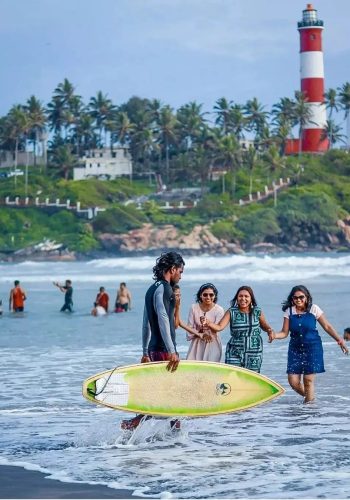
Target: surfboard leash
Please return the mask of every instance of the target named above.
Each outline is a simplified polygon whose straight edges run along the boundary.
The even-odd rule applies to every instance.
[[[91,389],[88,386],[87,391],[88,393],[95,397],[103,393],[111,377],[114,373],[119,367],[120,366],[116,366],[111,372],[105,382],[105,383],[99,392],[95,392]],[[96,381],[95,383],[95,388],[96,386]]]

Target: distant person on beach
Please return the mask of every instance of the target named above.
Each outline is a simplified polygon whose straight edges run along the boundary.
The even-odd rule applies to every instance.
[[[184,268],[185,263],[181,255],[175,252],[168,252],[162,254],[157,260],[153,270],[155,283],[151,285],[146,293],[143,319],[142,334],[142,341],[143,355],[141,359],[141,363],[147,363],[153,361],[168,361],[167,370],[172,372],[177,369],[179,362],[179,356],[176,349],[176,344],[175,321],[174,315],[175,307],[175,297],[172,287],[180,281]],[[135,429],[139,424],[144,415],[137,415],[134,419],[122,421],[121,428],[129,430]],[[171,423],[177,427],[178,421],[175,421]]]
[[[344,329],[344,333],[343,336],[344,340],[349,341],[350,341],[350,329],[349,327]]]
[[[23,288],[21,288],[19,280],[15,280],[14,283],[14,288],[11,289],[9,299],[9,310],[15,312],[23,312],[24,310],[24,301],[27,299],[26,294]]]
[[[263,358],[263,342],[261,334],[261,329],[268,333],[271,342],[273,330],[268,324],[264,315],[261,309],[257,304],[252,288],[246,285],[239,287],[231,302],[231,306],[225,313],[222,319],[217,324],[213,322],[206,316],[203,324],[207,325],[211,330],[219,332],[229,325],[231,336],[226,346],[225,359],[225,363],[249,369],[260,373],[261,366]]]
[[[213,331],[208,327],[203,326],[204,318],[214,323],[219,323],[224,315],[224,310],[221,306],[217,304],[218,294],[217,288],[211,283],[206,283],[201,285],[196,294],[196,303],[191,306],[188,318],[187,325],[180,319],[178,323],[181,327],[187,331],[187,339],[190,343],[186,359],[191,360],[220,362],[222,353],[222,345],[219,333]]]
[[[127,287],[125,282],[122,282],[117,293],[115,305],[115,312],[126,312],[131,309],[131,294]]]
[[[57,287],[58,287],[61,292],[65,294],[64,299],[64,303],[61,309],[59,310],[62,312],[68,311],[72,313],[73,311],[72,306],[73,308],[73,299],[72,301],[73,292],[72,281],[68,279],[68,280],[65,281],[65,285],[62,285],[57,282],[52,283]]]
[[[344,354],[349,352],[344,340],[337,333],[333,326],[329,323],[320,307],[312,303],[312,297],[308,289],[302,285],[298,285],[293,287],[282,306],[284,314],[283,326],[281,332],[273,333],[272,337],[278,339],[286,338],[290,332],[291,336],[289,344],[287,369],[288,381],[293,390],[299,394],[304,398],[304,403],[310,403],[314,401],[315,397],[314,381],[316,374],[324,372],[323,348],[321,339],[317,329],[317,322],[321,325],[324,330],[336,341]]]
[[[3,314],[2,301],[1,299],[0,302],[0,316]]]
[[[108,313],[109,301],[109,296],[104,287],[100,287],[100,288],[95,300],[94,307],[90,313],[94,316],[98,316],[103,315]]]

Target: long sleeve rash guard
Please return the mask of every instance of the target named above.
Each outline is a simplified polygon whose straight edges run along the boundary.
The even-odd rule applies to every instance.
[[[176,348],[174,318],[174,312],[175,302],[172,288],[167,281],[158,281],[151,286],[148,290],[145,297],[145,303],[143,319],[142,336],[143,354],[147,355],[151,352],[161,352],[176,353]]]

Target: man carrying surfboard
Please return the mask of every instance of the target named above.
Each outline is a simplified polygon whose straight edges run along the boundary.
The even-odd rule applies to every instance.
[[[181,255],[176,252],[168,252],[163,254],[157,259],[156,264],[153,268],[154,282],[146,292],[143,320],[142,333],[142,341],[143,355],[141,359],[141,363],[147,363],[153,361],[168,361],[167,370],[173,372],[177,369],[179,362],[179,356],[176,350],[176,336],[174,316],[175,304],[175,299],[173,290],[173,286],[180,281],[184,268],[185,263]],[[137,427],[144,415],[137,415],[134,419],[121,421],[121,429],[133,429]]]

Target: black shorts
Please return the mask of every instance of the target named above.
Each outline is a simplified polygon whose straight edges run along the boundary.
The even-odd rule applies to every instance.
[[[128,310],[128,303],[123,304],[119,303],[116,303],[115,306],[115,312],[127,312]]]

